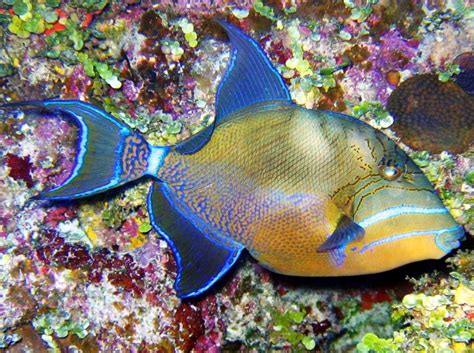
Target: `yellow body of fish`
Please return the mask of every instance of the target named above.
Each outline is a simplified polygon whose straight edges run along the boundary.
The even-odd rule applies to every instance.
[[[236,114],[217,128],[208,144],[195,154],[185,156],[171,151],[159,173],[159,178],[168,185],[176,207],[198,224],[206,224],[208,237],[218,244],[224,244],[230,239],[245,246],[254,257],[271,270],[284,274],[304,276],[326,276],[349,275],[378,272],[421,259],[442,257],[446,252],[434,241],[436,230],[449,228],[456,225],[449,214],[403,214],[403,210],[417,209],[417,200],[421,201],[423,209],[445,209],[438,197],[433,198],[432,187],[412,161],[386,136],[365,124],[339,114],[307,110],[291,105],[276,103],[250,107]],[[318,248],[335,230],[343,214],[352,218],[357,223],[369,223],[362,238],[341,249],[327,252],[317,252]],[[403,168],[404,175],[398,180],[387,180],[380,174],[381,159],[394,158]],[[390,211],[391,203],[405,207],[395,218],[396,211]],[[377,213],[386,218],[373,223]],[[416,235],[416,229],[423,230],[422,234]],[[431,205],[425,203],[431,197]]]

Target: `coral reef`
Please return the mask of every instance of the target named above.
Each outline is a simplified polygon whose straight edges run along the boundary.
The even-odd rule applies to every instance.
[[[292,279],[270,273],[245,256],[217,288],[201,298],[181,302],[175,295],[173,285],[177,267],[167,243],[152,230],[146,211],[147,179],[90,199],[62,202],[46,202],[34,198],[39,192],[58,185],[68,177],[74,162],[77,128],[64,116],[35,111],[18,112],[0,111],[0,348],[12,352],[28,351],[141,352],[335,351],[387,352],[422,351],[466,352],[473,348],[473,251],[462,251],[448,258],[451,269],[443,268],[443,260],[374,276],[352,279]],[[465,115],[466,101],[472,102],[472,65],[473,9],[466,1],[428,2],[367,1],[364,5],[350,1],[237,1],[230,5],[224,1],[179,1],[57,0],[2,0],[0,4],[0,102],[57,97],[93,102],[146,136],[154,144],[173,144],[203,129],[213,119],[215,92],[230,55],[225,35],[211,19],[218,14],[256,37],[284,78],[296,103],[309,108],[328,109],[354,115],[398,140],[422,168],[458,222],[467,230],[464,248],[472,247],[474,228],[474,155],[467,136],[461,148],[442,147],[427,152],[407,138],[407,133],[422,136],[413,119],[400,131],[389,102],[412,81],[429,76],[431,87],[462,87],[463,103],[445,110]],[[447,127],[448,135],[472,132],[472,113],[454,127]],[[441,88],[442,92],[431,89],[432,100],[445,107],[453,90]],[[442,123],[434,119],[432,129],[439,129]],[[416,278],[411,283],[404,279],[407,273]],[[425,91],[416,89],[417,98],[425,96]]]
[[[473,283],[474,265],[473,258],[474,252],[460,252],[449,260],[451,272],[447,275],[438,273],[412,280],[415,285],[415,291],[405,296],[401,303],[395,305],[392,314],[392,320],[402,327],[393,333],[393,337],[388,339],[382,339],[371,333],[366,334],[356,348],[361,352],[397,352],[417,350],[452,352],[466,352],[474,350],[474,322],[473,318],[474,308],[474,288]]]

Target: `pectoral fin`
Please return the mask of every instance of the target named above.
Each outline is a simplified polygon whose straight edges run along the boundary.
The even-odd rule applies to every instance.
[[[178,275],[176,279],[175,286],[178,297],[185,298],[199,295],[210,287],[231,268],[244,247],[231,241],[227,245],[219,244],[207,237],[192,221],[192,216],[187,217],[182,214],[166,184],[156,182],[152,185],[148,198],[148,207],[151,221],[153,226],[165,239],[173,250],[178,267]]]
[[[334,250],[342,247],[348,243],[358,239],[362,238],[365,232],[363,228],[353,221],[349,216],[343,215],[340,220],[335,230],[321,246],[319,247],[318,252],[324,252]]]

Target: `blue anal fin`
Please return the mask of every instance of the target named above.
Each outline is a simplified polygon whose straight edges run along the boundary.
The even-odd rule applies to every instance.
[[[178,266],[178,275],[175,283],[175,287],[178,297],[183,298],[198,296],[209,288],[231,268],[238,258],[243,248],[235,243],[231,243],[224,245],[215,243],[204,234],[190,221],[191,217],[185,217],[176,206],[166,184],[154,181],[148,196],[148,207],[151,223],[157,231],[168,243],[172,249]]]
[[[83,197],[102,192],[139,178],[145,174],[153,174],[149,165],[151,157],[159,156],[157,148],[150,146],[139,134],[135,133],[128,127],[111,116],[104,111],[90,104],[76,100],[44,100],[42,101],[30,101],[7,104],[7,107],[17,107],[30,106],[43,108],[70,118],[79,128],[80,133],[77,142],[77,149],[74,167],[70,175],[63,184],[53,189],[39,194],[37,198],[46,199],[71,199]],[[154,161],[154,167],[158,168],[160,162]]]
[[[273,66],[263,51],[256,42],[234,26],[221,20],[216,21],[225,29],[231,42],[232,48],[231,59],[224,77],[220,83],[217,91],[216,100],[216,122],[219,124],[226,119],[234,112],[251,105],[266,101],[284,101],[291,102],[291,96],[282,78],[278,72]]]
[[[348,243],[355,240],[360,239],[365,233],[364,229],[356,223],[349,217],[343,214],[335,230],[321,246],[319,247],[318,252],[325,252],[333,250],[344,247]]]

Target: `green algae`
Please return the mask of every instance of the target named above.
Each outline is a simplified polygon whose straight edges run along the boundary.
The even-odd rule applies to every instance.
[[[443,10],[436,10],[431,13],[430,16],[425,17],[422,21],[422,25],[425,30],[429,32],[434,32],[440,29],[444,23],[451,22],[458,22],[464,18],[468,18],[472,15],[470,11],[464,11],[458,12],[457,10],[449,9]]]
[[[61,4],[61,0],[46,0],[46,4],[51,7],[57,7]]]
[[[303,323],[307,315],[306,311],[304,307],[300,307],[299,309],[291,310],[282,313],[275,311],[272,313],[273,329],[270,335],[270,340],[276,345],[280,344],[282,340],[288,342],[292,347],[294,352],[302,351],[303,346],[305,350],[313,350],[316,344],[314,337],[303,334],[297,326]]]
[[[352,115],[359,119],[364,118],[374,122],[377,128],[387,128],[393,124],[393,118],[380,102],[374,101],[364,101],[359,104],[352,107]],[[349,105],[349,102],[345,102]]]
[[[55,338],[64,338],[70,335],[76,335],[78,338],[83,339],[88,335],[89,321],[85,319],[77,321],[73,320],[71,314],[65,311],[57,309],[55,309],[46,313],[38,315],[33,319],[32,323],[37,332],[41,335],[41,339],[46,343],[50,349],[50,352],[62,352],[58,344],[55,340]]]
[[[12,7],[14,14],[9,20],[8,30],[23,39],[29,38],[31,34],[46,34],[44,40],[46,45],[41,55],[51,59],[58,59],[68,64],[82,64],[85,72],[91,78],[104,80],[111,87],[118,90],[122,85],[118,78],[119,74],[110,64],[102,61],[106,58],[114,57],[110,45],[106,45],[104,49],[99,50],[95,48],[84,48],[92,32],[96,38],[100,37],[104,40],[113,40],[122,35],[125,29],[125,21],[118,21],[112,26],[104,26],[103,30],[85,28],[79,17],[76,13],[72,13],[66,18],[59,18],[57,12],[53,9],[60,4],[54,1],[43,3],[32,3],[27,0],[21,0],[14,3]],[[102,10],[108,2],[104,1],[88,1],[84,2],[71,2],[70,6],[82,7],[90,11]],[[53,24],[61,26],[54,29]],[[51,34],[46,32],[52,30]]]
[[[355,105],[352,109],[352,113],[355,117],[359,118],[365,115],[369,114],[377,120],[382,120],[388,117],[389,113],[380,102],[363,101],[360,105]]]
[[[175,40],[167,39],[163,39],[160,44],[161,44],[161,49],[170,63],[171,62],[179,62],[182,57],[184,54],[184,50],[180,45],[179,41]]]
[[[33,325],[41,334],[54,335],[59,338],[65,338],[70,334],[74,334],[81,338],[87,337],[88,333],[87,329],[90,323],[86,320],[78,321],[77,322],[71,319],[71,315],[65,311],[53,310],[53,311],[37,316],[33,320]]]
[[[13,6],[12,8],[15,14],[19,16],[22,16],[27,14],[32,9],[32,5],[30,1],[28,0],[17,0],[13,2]]]
[[[46,29],[50,28],[52,23],[55,23],[58,19],[58,15],[54,10],[52,5],[47,2],[46,3],[32,2],[29,0],[16,0],[13,2],[3,2],[12,6],[13,15],[9,19],[10,22],[7,29],[12,33],[24,39],[28,38],[32,34],[42,34]]]
[[[368,0],[365,6],[358,6],[351,0],[344,0],[344,5],[349,8],[351,9],[351,14],[350,18],[360,23],[360,22],[364,22],[370,15],[371,14],[373,9],[373,5],[377,4],[380,1],[376,0]]]
[[[465,176],[465,178],[466,182],[473,186],[474,186],[474,170],[470,170],[469,172],[468,170]]]
[[[7,63],[0,63],[0,78],[1,78],[13,75],[15,71],[12,65]]]
[[[140,233],[145,234],[151,231],[152,229],[152,227],[150,223],[148,222],[144,222],[139,225],[138,230]]]
[[[438,73],[438,79],[442,82],[447,82],[452,79],[455,75],[458,75],[462,71],[459,65],[451,63],[452,64],[447,64],[444,70],[439,70]]]
[[[391,321],[392,307],[391,302],[374,303],[371,308],[363,311],[361,299],[357,297],[348,297],[337,303],[337,307],[342,311],[343,317],[341,324],[343,328],[343,334],[339,337],[331,344],[331,348],[335,351],[342,352],[353,350],[356,345],[363,341],[364,335],[369,332],[374,334],[382,339],[388,339],[392,336],[394,331],[397,327],[397,323]]]
[[[109,2],[109,0],[83,0],[77,1],[79,0],[73,0],[72,2],[71,0],[71,5],[75,7],[81,7],[86,9],[90,11],[94,11],[103,10],[105,7]]]
[[[186,18],[182,18],[177,22],[177,26],[180,28],[184,35],[186,41],[191,48],[195,48],[198,44],[197,35],[195,31],[194,30],[194,25]]]
[[[433,157],[428,151],[416,151],[409,154],[412,159],[422,170],[428,179],[435,187],[438,191],[440,197],[459,223],[467,225],[472,224],[474,217],[474,200],[465,190],[467,185],[472,183],[473,174],[471,170],[466,170],[464,174],[457,173],[453,175],[452,171],[456,166],[456,161],[453,155],[445,152]]]
[[[363,337],[361,341],[357,346],[357,351],[363,353],[368,353],[372,352],[379,353],[389,353],[402,352],[398,348],[393,339],[386,339],[380,338],[376,335],[372,333],[368,333]]]
[[[101,215],[102,220],[107,227],[115,229],[118,229],[128,217],[128,211],[122,207],[114,200],[108,203],[104,209]]]
[[[256,0],[253,5],[254,11],[263,17],[268,19],[272,21],[276,21],[277,19],[274,12],[273,8],[264,4],[261,0]]]

